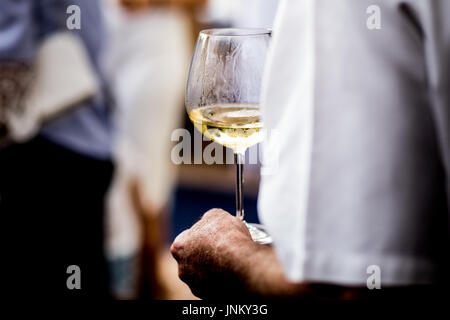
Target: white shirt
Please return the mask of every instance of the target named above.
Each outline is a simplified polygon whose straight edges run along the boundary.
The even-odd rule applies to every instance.
[[[274,26],[273,41],[266,72],[262,104],[265,127],[280,137],[269,151],[279,151],[277,170],[262,177],[259,201],[259,215],[273,237],[275,249],[288,278],[294,281],[312,281],[351,285],[365,285],[368,278],[367,268],[372,265],[380,266],[382,285],[424,284],[439,281],[449,252],[449,229],[446,190],[449,186],[450,152],[450,96],[450,20],[446,18],[450,11],[450,1],[344,0],[282,0]],[[370,5],[379,5],[381,14],[381,29],[368,30],[366,22],[370,15],[366,11]]]

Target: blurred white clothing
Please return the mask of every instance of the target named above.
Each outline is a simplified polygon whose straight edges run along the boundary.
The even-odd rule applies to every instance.
[[[262,177],[259,201],[259,215],[273,237],[275,249],[289,279],[293,281],[310,281],[365,286],[369,275],[367,268],[374,264],[381,269],[381,285],[427,284],[440,280],[447,270],[443,262],[448,261],[449,247],[448,200],[450,160],[450,36],[450,1],[390,0],[367,1],[363,0],[282,0],[274,27],[272,49],[269,55],[262,102],[264,124],[268,130],[276,130],[280,138],[268,152],[279,152],[277,171]],[[369,30],[365,24],[370,15],[365,10],[374,3],[381,8],[381,29]]]
[[[117,169],[108,199],[108,226],[107,252],[110,259],[130,256],[139,249],[139,226],[130,197],[130,183],[136,180],[145,202],[150,207],[157,211],[168,204],[175,178],[175,169],[170,159],[171,143],[170,136],[173,130],[181,126],[184,113],[183,100],[187,73],[191,51],[191,28],[189,19],[184,13],[171,9],[158,9],[132,14],[123,10],[111,1],[107,1],[106,22],[109,37],[105,58],[105,74],[111,86],[118,110],[115,119],[117,130],[113,152],[117,165]]]

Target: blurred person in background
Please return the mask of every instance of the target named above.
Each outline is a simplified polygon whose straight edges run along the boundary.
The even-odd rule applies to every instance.
[[[110,263],[112,293],[118,299],[149,298],[192,298],[187,287],[176,278],[176,265],[169,265],[171,258],[168,254],[169,214],[173,186],[176,180],[176,169],[170,159],[172,131],[181,126],[184,114],[183,99],[187,73],[193,42],[192,14],[206,1],[198,0],[105,0],[105,22],[107,30],[107,47],[103,56],[106,76],[117,108],[115,117],[116,131],[113,147],[113,153],[117,168],[108,197],[108,208],[106,252]]]
[[[178,262],[180,278],[188,284],[195,295],[205,298],[247,296],[270,297],[305,297],[338,299],[375,297],[384,298],[431,297],[448,283],[449,231],[448,196],[450,163],[449,64],[450,3],[444,0],[428,1],[377,1],[381,14],[381,28],[372,30],[367,27],[368,9],[374,1],[283,0],[280,6],[274,27],[272,47],[267,67],[262,105],[264,124],[268,131],[277,129],[281,138],[276,145],[280,151],[277,173],[262,178],[259,200],[259,215],[274,240],[273,246],[260,245],[253,242],[247,229],[240,220],[219,209],[209,210],[200,221],[177,237],[170,248]],[[368,290],[368,279],[378,269],[381,290]]]
[[[25,142],[11,144],[0,151],[0,208],[4,253],[2,257],[2,268],[6,269],[2,274],[5,280],[3,291],[8,294],[59,296],[64,295],[73,296],[108,297],[107,269],[103,253],[104,198],[111,179],[113,168],[110,158],[111,132],[104,84],[100,69],[99,59],[103,41],[103,27],[98,0],[51,0],[29,1],[0,0],[0,67],[3,81],[7,75],[11,79],[17,78],[18,70],[28,66],[32,69],[37,52],[47,39],[60,32],[69,32],[67,25],[69,7],[75,5],[80,8],[81,18],[80,28],[69,31],[81,43],[80,52],[86,56],[87,67],[97,78],[98,89],[91,99],[80,101],[71,101],[70,109],[48,122],[37,134]],[[81,290],[68,290],[66,282],[71,274],[66,272],[70,265],[77,265],[81,271]],[[53,70],[61,78],[53,79],[64,90],[74,82],[69,77],[74,65],[61,65],[62,70]],[[60,95],[58,90],[37,93],[46,101]],[[2,86],[2,97],[9,95],[8,86]],[[53,62],[57,65],[64,55],[56,55]],[[3,99],[2,110],[11,107]]]

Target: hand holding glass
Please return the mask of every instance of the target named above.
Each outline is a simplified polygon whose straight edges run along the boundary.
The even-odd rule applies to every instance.
[[[236,215],[244,221],[243,190],[243,165],[247,148],[262,141],[262,122],[260,115],[259,103],[264,66],[271,35],[267,29],[212,29],[200,32],[195,51],[192,59],[186,93],[186,106],[189,117],[197,129],[210,139],[233,150],[237,168],[236,191]],[[262,225],[246,224],[255,242],[267,244],[272,241]]]

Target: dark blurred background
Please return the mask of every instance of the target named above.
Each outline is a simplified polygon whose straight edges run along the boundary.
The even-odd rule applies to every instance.
[[[189,63],[198,33],[202,29],[218,27],[271,28],[279,0],[176,0],[22,1],[0,0],[0,146],[0,208],[6,253],[5,274],[9,275],[7,290],[19,294],[27,291],[27,269],[31,268],[41,275],[33,292],[44,292],[50,296],[105,297],[120,299],[152,298],[157,299],[181,299],[194,298],[187,286],[178,279],[176,264],[168,251],[171,241],[181,232],[192,225],[209,209],[219,207],[235,214],[235,168],[233,164],[173,164],[170,151],[178,142],[171,139],[172,131],[181,127],[194,136],[194,129],[187,116],[183,101]],[[247,222],[258,222],[256,205],[260,164],[256,162],[245,166],[245,213]],[[72,264],[80,266],[82,274],[82,290],[68,290],[66,284],[69,275],[65,270]],[[202,143],[203,149],[212,142]]]

